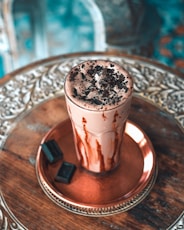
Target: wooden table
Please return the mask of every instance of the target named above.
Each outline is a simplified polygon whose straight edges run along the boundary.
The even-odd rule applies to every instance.
[[[31,64],[4,77],[0,82],[0,143],[1,147],[0,156],[0,229],[37,229],[41,230],[50,229],[101,229],[180,229],[184,228],[184,175],[184,77],[177,72],[167,67],[144,58],[115,53],[81,53],[54,57]],[[84,60],[98,58],[109,59],[121,63],[132,75],[134,79],[134,96],[129,119],[138,124],[149,136],[155,149],[158,163],[158,174],[156,182],[151,191],[143,201],[129,211],[109,216],[97,217],[88,217],[72,213],[60,207],[49,199],[42,190],[36,177],[35,166],[36,154],[42,138],[48,131],[62,119],[68,118],[63,92],[63,82],[66,74],[72,66]]]

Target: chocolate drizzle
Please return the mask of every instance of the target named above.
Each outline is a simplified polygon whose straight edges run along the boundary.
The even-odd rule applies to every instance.
[[[96,141],[96,147],[98,155],[98,159],[100,163],[100,172],[104,172],[105,170],[105,164],[103,154],[102,155],[102,150],[101,146],[97,140]]]
[[[118,112],[116,111],[114,115],[113,124],[114,126],[116,122],[117,120],[118,115],[119,116]]]
[[[104,112],[103,111],[102,116],[103,120],[105,121],[107,118]]]
[[[76,142],[76,144],[77,152],[79,156],[79,160],[81,165],[84,165],[84,159],[81,151],[83,143],[81,138],[76,129],[74,129],[74,134]],[[88,166],[88,163],[87,164]]]
[[[114,141],[114,150],[111,160],[111,167],[113,167],[115,163],[115,159],[116,155],[120,155],[119,154],[121,143],[122,138],[119,136],[118,129],[116,126],[117,117],[119,116],[118,112],[116,111],[114,115],[113,124],[114,136],[115,134]]]
[[[85,118],[83,116],[82,120],[83,126],[83,130],[85,134],[85,138],[83,139],[81,138],[76,129],[74,129],[75,136],[76,142],[77,151],[79,156],[80,162],[81,165],[86,168],[90,170],[90,163],[94,163],[94,159],[96,158],[99,163],[99,170],[100,172],[104,172],[105,170],[105,164],[101,146],[97,139],[96,140],[96,151],[95,151],[97,155],[96,156],[94,155],[94,151],[91,146],[91,144],[89,140],[89,136],[88,132],[86,128],[86,124],[87,122]]]

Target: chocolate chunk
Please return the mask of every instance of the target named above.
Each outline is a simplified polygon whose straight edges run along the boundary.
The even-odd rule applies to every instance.
[[[102,103],[103,102],[95,98],[92,98],[92,102],[96,104],[97,105],[101,105]]]
[[[126,94],[128,91],[128,87],[124,87],[125,91]]]
[[[74,96],[73,94],[74,97],[78,95],[77,89],[75,87],[73,90]]]
[[[84,93],[85,93],[86,97],[90,92],[90,89],[86,89]]]
[[[114,69],[111,69],[107,68],[106,72],[107,70],[107,74],[113,74],[114,73]]]
[[[42,149],[45,155],[49,162],[50,163],[54,163],[62,158],[63,154],[61,150],[55,140],[50,140],[46,142],[41,145],[42,147]]]
[[[103,79],[100,81],[101,88],[102,87],[104,88],[108,86],[108,82]]]
[[[78,75],[78,71],[76,69],[76,72],[71,72],[70,79],[70,81],[75,81],[75,77]]]
[[[125,76],[122,74],[120,74],[119,79],[120,81],[124,81],[125,80]],[[127,76],[127,78],[128,78],[128,77]]]
[[[104,90],[103,93],[103,97],[108,97],[109,95],[109,91],[108,90]]]
[[[101,72],[103,69],[103,67],[98,65],[96,66],[95,67],[96,72]]]
[[[56,181],[64,183],[69,184],[76,169],[76,166],[74,164],[67,162],[63,162],[55,178]]]
[[[85,80],[86,78],[85,74],[83,73],[81,73],[82,79]]]
[[[123,89],[124,85],[124,82],[123,82],[119,80],[116,81],[118,82],[116,82],[119,89]]]
[[[91,76],[93,76],[94,72],[94,70],[92,69],[90,69],[86,72]]]

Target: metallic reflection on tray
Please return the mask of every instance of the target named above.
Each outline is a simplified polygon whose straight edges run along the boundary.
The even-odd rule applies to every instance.
[[[41,147],[39,148],[36,163],[36,167],[37,177],[40,184],[46,195],[58,205],[72,212],[83,215],[92,216],[99,216],[110,215],[124,211],[126,211],[142,201],[149,192],[154,184],[157,172],[156,167],[156,158],[154,150],[150,141],[145,133],[133,123],[129,121],[127,122],[124,137],[124,141],[122,146],[120,162],[119,166],[111,171],[101,174],[92,173],[80,167],[76,157],[70,121],[66,120],[55,127],[48,132],[43,139],[42,142],[55,139],[62,150],[64,155],[63,159],[58,161],[54,164],[50,164],[43,153]],[[69,185],[55,181],[55,178],[63,160],[76,165],[77,169]]]

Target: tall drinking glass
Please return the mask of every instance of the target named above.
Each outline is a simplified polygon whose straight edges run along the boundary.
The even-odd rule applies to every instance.
[[[121,147],[123,143],[123,135],[126,122],[131,104],[133,85],[132,77],[128,73],[128,72],[119,65],[110,61],[100,60],[93,60],[84,62],[72,68],[68,75],[66,77],[64,88],[67,107],[73,128],[74,140],[77,157],[81,166],[90,171],[98,173],[106,172],[115,168],[119,164]]]

